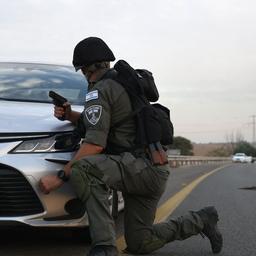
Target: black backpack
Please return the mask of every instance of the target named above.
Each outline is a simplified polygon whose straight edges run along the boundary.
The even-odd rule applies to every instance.
[[[135,142],[137,147],[143,147],[153,143],[161,142],[162,145],[168,145],[173,143],[173,136],[174,130],[173,125],[170,119],[170,110],[166,107],[158,103],[152,104],[149,102],[156,102],[159,97],[158,91],[154,81],[152,73],[143,69],[133,69],[128,63],[123,60],[119,60],[114,66],[115,74],[112,78],[123,86],[127,92],[130,98],[133,110],[132,116],[135,118],[137,130],[136,131],[136,140]],[[125,120],[120,120],[122,121],[114,126],[116,126],[126,121],[127,117]]]

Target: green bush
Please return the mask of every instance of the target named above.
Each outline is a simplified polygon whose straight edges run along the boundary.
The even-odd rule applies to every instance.
[[[237,143],[234,149],[234,154],[237,153],[245,153],[246,155],[256,157],[256,148],[254,147],[249,143],[245,141],[242,141]]]
[[[181,153],[181,155],[193,155],[193,146],[190,140],[187,139],[183,137],[179,136],[175,137],[174,136],[173,144],[168,147],[171,149],[180,149]]]

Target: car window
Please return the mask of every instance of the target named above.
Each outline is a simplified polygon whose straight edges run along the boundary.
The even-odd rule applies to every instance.
[[[36,64],[9,63],[0,63],[0,99],[5,100],[23,101],[42,102],[52,102],[52,99],[48,97],[48,92],[52,90],[67,98],[72,104],[83,105],[87,88],[87,83],[85,78],[80,73],[76,73],[72,67],[66,66]]]

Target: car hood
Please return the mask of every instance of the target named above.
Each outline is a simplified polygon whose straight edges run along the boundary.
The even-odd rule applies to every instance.
[[[70,122],[66,121],[60,121],[53,116],[53,104],[43,103],[17,102],[11,101],[0,101],[0,133],[37,133],[56,132],[69,131],[74,129]],[[74,109],[79,111],[83,107],[79,106]]]

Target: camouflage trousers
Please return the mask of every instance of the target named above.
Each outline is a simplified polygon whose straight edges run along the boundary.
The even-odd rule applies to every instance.
[[[131,153],[124,153],[120,155],[107,155],[103,154],[88,156],[72,165],[71,183],[78,197],[84,202],[89,218],[90,231],[92,240],[92,246],[99,245],[116,245],[116,240],[114,222],[110,212],[109,199],[109,188],[115,189],[122,192],[125,204],[124,215],[124,234],[127,246],[127,251],[140,254],[150,252],[160,248],[168,242],[175,240],[182,240],[199,233],[203,229],[203,224],[199,216],[195,213],[191,212],[181,217],[157,224],[153,224],[158,202],[165,189],[166,184],[169,174],[169,166],[153,167],[147,159],[139,158],[135,158]]]

